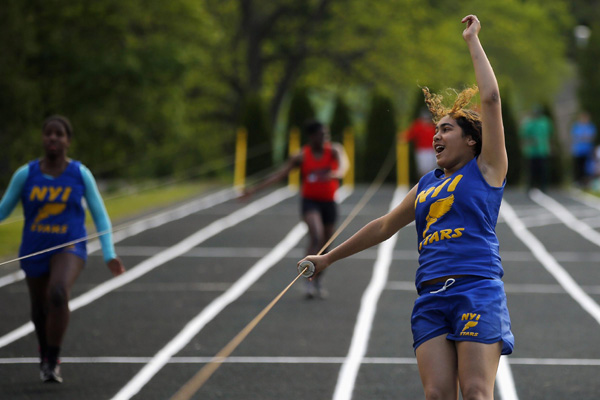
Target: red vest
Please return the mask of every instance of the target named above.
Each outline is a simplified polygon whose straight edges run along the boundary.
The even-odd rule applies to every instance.
[[[339,185],[338,180],[329,178],[329,173],[338,168],[338,160],[334,158],[332,149],[330,143],[324,144],[323,152],[319,158],[315,158],[312,150],[309,145],[305,145],[302,150],[303,154],[303,160],[301,168],[302,182],[302,197],[313,200],[322,201],[333,201],[335,193]]]

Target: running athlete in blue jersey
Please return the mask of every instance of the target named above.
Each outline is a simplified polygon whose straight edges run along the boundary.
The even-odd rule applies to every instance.
[[[100,237],[104,259],[114,276],[124,273],[124,266],[116,255],[113,247],[110,221],[91,172],[79,162],[67,158],[67,152],[73,131],[68,120],[60,116],[52,116],[44,122],[42,136],[45,155],[39,160],[32,161],[16,171],[0,204],[0,222],[10,214],[21,199],[25,219],[19,257],[26,257],[21,260],[21,267],[25,273],[31,301],[31,315],[40,347],[41,365],[41,377],[44,382],[62,382],[59,365],[59,351],[68,324],[70,312],[68,306],[72,285],[83,268],[87,257],[85,240],[67,246],[63,245],[86,237],[85,216],[82,200],[86,200],[98,232],[107,232]],[[33,256],[28,256],[38,252],[43,253]],[[53,250],[44,251],[55,247],[60,247]]]
[[[478,88],[469,88],[460,93],[451,108],[443,107],[441,96],[432,94],[424,88],[425,100],[437,124],[433,144],[439,168],[426,174],[397,207],[388,214],[369,223],[349,239],[325,255],[305,257],[314,264],[318,274],[334,262],[380,243],[411,222],[416,221],[419,264],[416,275],[416,285],[419,296],[415,303],[411,320],[415,351],[426,399],[457,399],[459,387],[464,399],[492,399],[496,374],[501,354],[511,354],[514,342],[501,278],[503,274],[495,231],[508,165],[498,85],[492,68],[478,38],[481,25],[476,16],[470,14],[461,21],[467,25],[462,34],[469,48],[481,99],[481,115],[465,108]]]

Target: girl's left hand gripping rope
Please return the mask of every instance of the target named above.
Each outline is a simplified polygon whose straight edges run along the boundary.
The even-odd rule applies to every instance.
[[[315,271],[315,267],[313,263],[310,261],[305,260],[305,261],[300,262],[297,267],[298,271],[298,273],[303,275],[304,277],[309,278],[313,276]]]

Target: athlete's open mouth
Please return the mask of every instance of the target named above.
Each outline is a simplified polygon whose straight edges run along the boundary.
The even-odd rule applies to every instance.
[[[445,146],[441,145],[436,145],[434,148],[437,154],[440,154],[445,148]]]

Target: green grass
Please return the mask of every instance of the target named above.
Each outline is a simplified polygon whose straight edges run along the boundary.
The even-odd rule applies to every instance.
[[[198,196],[209,189],[213,185],[203,182],[193,183],[188,182],[173,185],[150,187],[146,189],[125,189],[107,194],[103,194],[104,202],[111,220],[113,227],[118,225],[119,221],[136,217],[178,202]],[[22,210],[19,204],[8,219],[0,223],[0,259],[6,260],[17,256],[23,227]],[[87,211],[86,225],[88,233],[96,231],[91,216]]]

